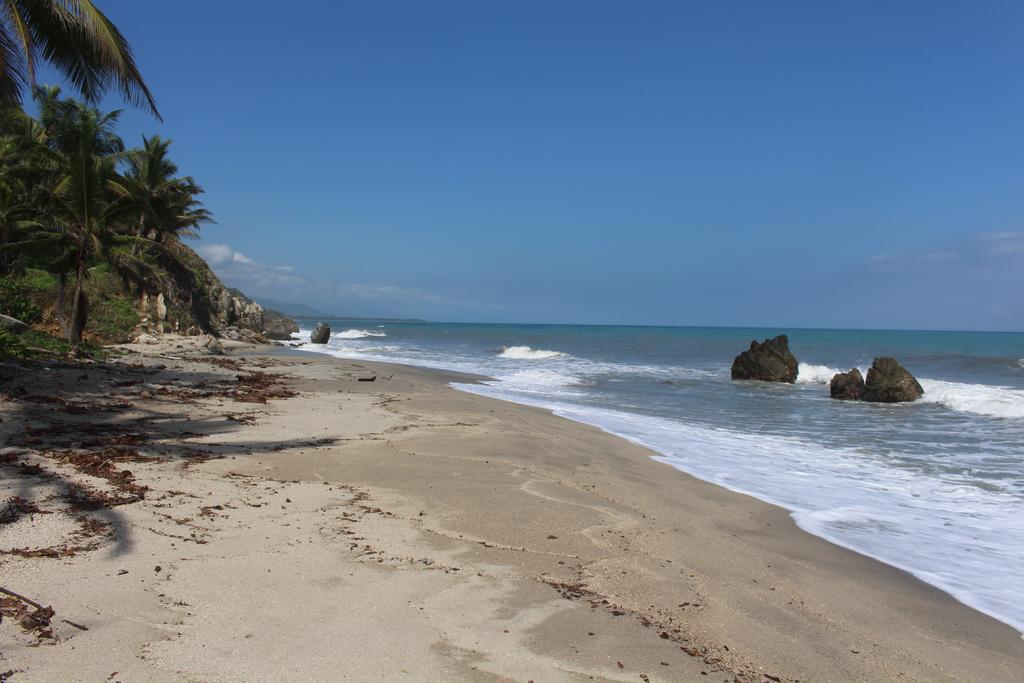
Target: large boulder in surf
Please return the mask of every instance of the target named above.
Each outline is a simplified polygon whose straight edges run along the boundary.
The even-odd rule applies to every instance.
[[[273,317],[265,315],[263,320],[262,331],[265,336],[272,340],[291,340],[293,333],[299,332],[298,326],[294,320],[281,316],[275,316]]]
[[[310,339],[312,343],[321,344],[326,344],[330,337],[331,331],[329,325],[323,322],[319,322],[312,331]]]
[[[880,357],[875,359],[867,374],[863,399],[870,402],[883,402],[887,403],[915,401],[925,394],[923,389],[913,375],[892,358],[886,357]]]
[[[795,383],[798,372],[798,362],[789,349],[787,335],[779,335],[762,343],[752,340],[749,350],[741,353],[734,359],[731,370],[732,379]]]
[[[853,368],[849,372],[835,374],[830,383],[830,395],[832,399],[849,400],[860,400],[864,397],[865,387],[865,381],[859,369]]]

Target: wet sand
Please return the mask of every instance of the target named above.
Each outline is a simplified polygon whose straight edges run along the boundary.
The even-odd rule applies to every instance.
[[[48,628],[19,627],[9,598],[0,630],[0,670],[16,670],[15,680],[333,680],[1018,681],[1024,671],[1024,643],[1016,632],[909,575],[800,531],[784,510],[695,479],[652,459],[649,451],[603,432],[535,409],[459,392],[447,386],[453,374],[253,348],[235,348],[228,357],[207,357],[188,340],[170,338],[159,345],[128,347],[126,355],[109,364],[4,366],[0,371],[1,497],[22,500],[0,526],[0,585],[56,610]]]

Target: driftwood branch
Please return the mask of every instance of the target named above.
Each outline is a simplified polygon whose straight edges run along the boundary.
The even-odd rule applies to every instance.
[[[70,625],[83,631],[87,631],[90,630],[86,627],[66,619],[61,619],[62,622]]]
[[[42,605],[24,596],[0,586],[0,592],[1,592],[24,602],[39,610],[45,609]]]

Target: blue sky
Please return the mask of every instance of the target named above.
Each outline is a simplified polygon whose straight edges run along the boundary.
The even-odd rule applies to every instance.
[[[1024,330],[1024,86],[1024,2],[961,2],[312,2],[300,3],[101,0],[100,5],[128,36],[165,117],[164,125],[140,111],[126,110],[122,129],[129,142],[145,131],[173,137],[175,158],[207,189],[206,203],[219,219],[198,245],[226,280],[251,294],[301,302],[345,314],[493,321],[985,329]]]

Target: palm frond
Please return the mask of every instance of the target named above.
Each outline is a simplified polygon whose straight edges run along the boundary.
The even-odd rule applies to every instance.
[[[26,69],[24,55],[18,48],[17,43],[5,26],[6,22],[0,24],[0,107],[9,108],[17,104],[20,100],[21,94],[27,82],[25,75]],[[2,4],[6,10],[7,2]]]
[[[153,115],[162,120],[152,95],[142,78],[129,44],[114,24],[89,0],[2,0],[7,4],[17,7],[33,46],[32,53],[39,55],[58,69],[89,102],[96,102],[112,87],[117,87],[128,102],[147,108]]]
[[[127,100],[135,105],[148,107],[152,114],[162,121],[154,97],[145,83],[135,61],[132,49],[119,29],[89,0],[62,0],[58,3],[78,19],[81,25],[88,27],[88,32],[93,39],[91,45],[100,61],[109,71],[112,77]]]

